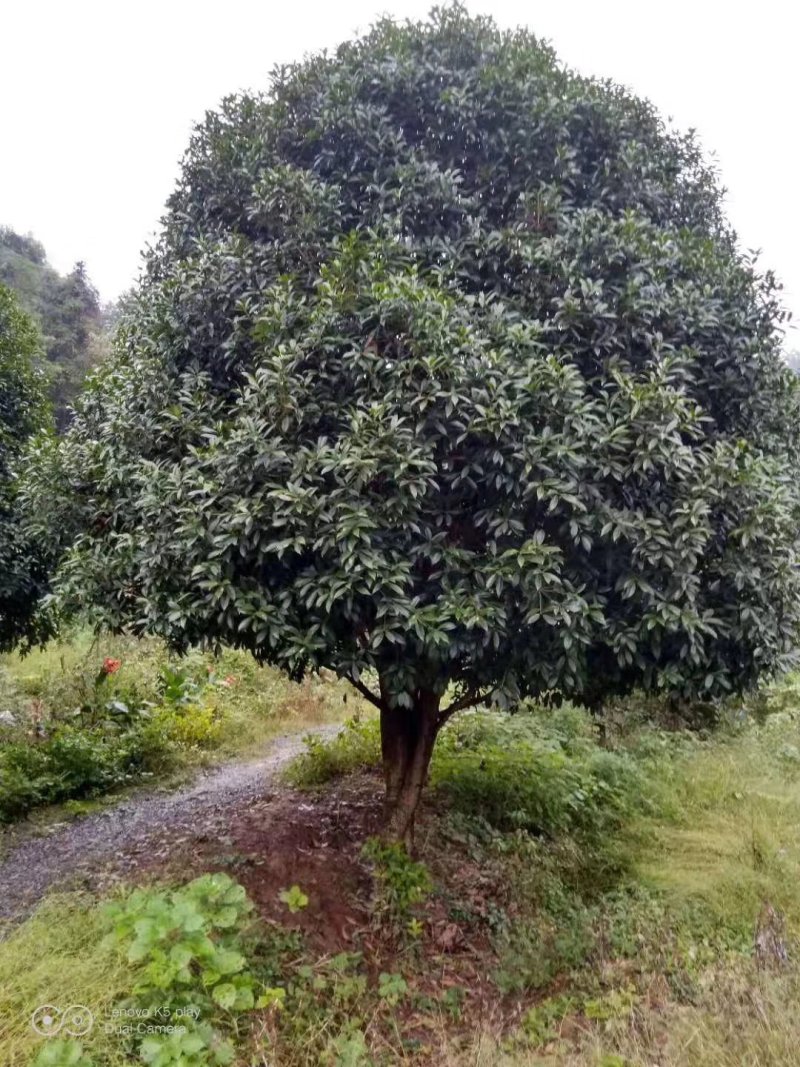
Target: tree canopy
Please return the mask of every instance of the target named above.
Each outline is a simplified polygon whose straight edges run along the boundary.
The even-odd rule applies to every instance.
[[[275,72],[267,94],[230,97],[196,129],[115,357],[96,376],[62,456],[81,531],[62,571],[64,602],[90,608],[100,624],[161,634],[179,648],[204,639],[243,646],[296,676],[323,665],[346,677],[381,708],[388,791],[398,835],[408,833],[436,731],[453,711],[487,699],[500,704],[553,689],[591,704],[638,686],[708,699],[745,688],[789,663],[798,630],[798,390],[780,355],[781,308],[776,280],[740,250],[724,215],[720,186],[693,136],[670,130],[651,106],[613,83],[590,80],[563,68],[550,48],[525,31],[506,32],[454,5],[415,25],[381,21],[364,37]]]
[[[36,615],[37,603],[47,587],[47,572],[40,555],[23,528],[17,490],[23,451],[32,435],[47,426],[49,413],[45,398],[43,376],[36,369],[35,361],[40,352],[41,340],[33,322],[21,310],[13,294],[0,283],[0,649],[6,650],[19,640],[39,640],[48,633],[41,618]]]

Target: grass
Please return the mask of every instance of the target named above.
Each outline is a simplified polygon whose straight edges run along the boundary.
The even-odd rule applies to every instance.
[[[600,749],[590,721],[580,710],[567,708],[493,723],[489,716],[464,716],[443,737],[430,773],[436,796],[447,808],[430,831],[423,853],[442,889],[441,856],[466,842],[455,863],[453,904],[470,891],[462,874],[470,860],[487,872],[499,869],[509,891],[491,937],[494,980],[507,994],[533,996],[532,1021],[515,1029],[500,1017],[464,1046],[442,1031],[436,1061],[446,1064],[574,1064],[578,1067],[792,1064],[797,1061],[800,919],[800,683],[792,678],[766,695],[763,721],[730,720],[715,735],[668,732],[643,723],[617,733]],[[291,771],[295,782],[315,785],[377,763],[377,734],[373,723],[354,724],[330,744],[312,746]],[[780,917],[777,935],[786,945],[790,959],[784,966],[754,958],[757,932],[769,923],[770,908]]]
[[[364,718],[350,718],[337,736],[324,742],[312,737],[306,739],[306,750],[287,767],[283,777],[289,784],[308,789],[323,786],[337,778],[362,770],[376,769],[379,765],[381,757],[380,736],[380,726],[376,717],[368,715]]]
[[[759,1067],[790,1067],[796,1063],[800,1028],[797,1018],[800,977],[796,969],[785,975],[765,974],[746,963],[706,974],[707,986],[696,1005],[669,1001],[640,1004],[605,1021],[599,1033],[589,1030],[579,1039],[562,1039],[557,1032],[547,1043],[537,1048],[511,1045],[490,1032],[481,1033],[464,1054],[445,1046],[441,1061],[447,1067],[559,1067]],[[566,1030],[566,1020],[559,1020],[559,1025]]]
[[[151,778],[178,782],[197,765],[259,754],[272,737],[341,718],[349,693],[346,684],[312,675],[300,684],[289,682],[278,670],[258,665],[249,654],[226,649],[217,657],[197,651],[179,659],[170,657],[160,642],[120,637],[97,640],[88,632],[80,632],[25,657],[0,657],[0,709],[17,719],[15,726],[0,725],[0,821],[10,821],[34,811],[46,822],[55,813],[41,810],[49,804],[67,801],[56,816],[79,814],[105,793],[117,793]],[[120,665],[104,674],[103,664]],[[351,708],[359,708],[360,701],[352,698]]]
[[[642,880],[683,901],[701,902],[713,911],[723,925],[745,938],[752,935],[753,923],[763,900],[767,899],[784,914],[793,936],[800,936],[800,777],[795,764],[782,756],[782,752],[800,743],[800,709],[776,714],[761,725],[744,730],[737,736],[718,739],[679,764],[671,784],[681,802],[670,821],[652,827],[653,847],[644,851],[638,865]]]
[[[756,724],[700,742],[651,735],[638,738],[633,748],[651,769],[660,806],[628,826],[622,840],[631,867],[623,885],[636,890],[626,899],[610,893],[599,904],[605,932],[616,930],[617,952],[598,952],[596,944],[583,964],[561,977],[558,994],[539,1003],[538,1024],[501,1038],[490,1032],[478,1036],[463,1060],[453,1053],[442,1062],[479,1064],[489,1067],[545,1064],[581,1067],[725,1067],[787,1065],[797,1062],[800,1032],[797,1008],[800,998],[800,781],[794,756],[800,737],[800,717],[797,680],[790,680],[771,695],[772,707],[784,709]],[[770,924],[770,908],[778,914],[777,934],[788,950],[788,962],[758,958],[754,950],[757,932]],[[586,989],[594,999],[627,993],[599,1020],[586,1018]],[[572,1005],[555,1013],[555,1025],[542,1027],[548,1008],[566,989],[578,995]],[[620,944],[625,926],[633,944]],[[633,971],[625,961],[626,954],[636,963]]]
[[[62,1007],[78,1004],[90,1006],[97,1021],[107,1020],[112,1006],[129,992],[135,980],[133,968],[104,939],[108,926],[95,902],[78,895],[54,895],[46,899],[34,915],[0,942],[0,1047],[3,1063],[11,1067],[28,1067],[44,1041],[31,1026],[31,1014],[38,1006],[50,1004]],[[126,1062],[117,1037],[106,1035],[102,1025],[95,1025],[85,1045],[102,1067],[120,1067]]]
[[[258,664],[249,653],[226,649],[217,656],[196,650],[183,657],[173,657],[158,640],[106,636],[100,639],[84,629],[22,657],[16,654],[0,656],[0,699],[2,710],[47,721],[77,708],[106,656],[120,660],[122,665],[114,680],[117,688],[142,700],[159,701],[160,677],[165,667],[177,667],[193,678],[202,679],[210,672],[221,681],[229,678],[232,685],[218,688],[215,699],[225,718],[219,746],[215,746],[215,759],[249,755],[259,751],[265,742],[276,735],[339,719],[344,711],[360,704],[349,685],[334,679],[311,676],[301,683],[290,682],[280,670]]]
[[[315,882],[261,886],[271,907],[253,969],[265,982],[267,1004],[241,1030],[236,1065],[360,1067],[437,1063],[447,1067],[653,1067],[761,1067],[796,1063],[800,1039],[800,680],[790,679],[764,696],[761,716],[745,722],[735,715],[714,733],[668,732],[634,714],[601,742],[593,719],[581,709],[523,707],[511,718],[468,713],[449,725],[437,748],[416,862],[373,844],[359,856],[355,826],[305,850],[319,864],[360,863],[373,885],[363,925],[350,924],[348,937],[327,931],[324,950],[314,947],[313,925],[274,912],[278,898],[314,902]],[[100,910],[84,897],[52,898],[0,946],[0,1050],[9,1067],[28,1067],[38,1043],[27,1021],[37,1003],[87,1003],[96,1014],[132,992],[136,970],[105,946]],[[328,679],[294,687],[230,652],[218,667],[237,681],[218,690],[229,719],[226,754],[247,751],[296,714],[298,727],[340,711],[342,691]],[[348,808],[347,777],[365,793],[380,753],[377,723],[364,715],[329,742],[312,741],[287,773],[295,788],[314,788],[321,812],[328,796],[333,827]],[[70,666],[54,681],[48,674],[57,658],[12,665],[11,682],[47,703],[69,686]],[[121,1066],[119,1041],[95,1029],[83,1047],[95,1067]],[[136,664],[142,686],[159,675],[160,649],[101,651]],[[292,852],[276,870],[293,871],[300,858]],[[270,868],[254,866],[260,886]]]

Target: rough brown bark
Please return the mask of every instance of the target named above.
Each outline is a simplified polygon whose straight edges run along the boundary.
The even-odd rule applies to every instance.
[[[414,817],[426,781],[429,764],[438,729],[439,697],[431,691],[423,690],[416,692],[412,709],[392,707],[385,698],[381,712],[381,733],[382,757],[386,790],[385,800],[384,833],[387,840],[404,842],[409,849],[413,843]]]

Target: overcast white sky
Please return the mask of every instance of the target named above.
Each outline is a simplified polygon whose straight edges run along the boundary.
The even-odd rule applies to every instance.
[[[3,153],[0,162],[0,222],[42,240],[54,265],[63,271],[82,258],[104,299],[113,299],[132,282],[138,270],[140,251],[155,230],[192,125],[227,92],[265,86],[269,68],[348,37],[384,11],[399,17],[425,15],[430,0],[301,0],[295,3],[271,3],[267,0],[1,0],[3,45],[0,72]],[[526,3],[521,0],[467,0],[473,13],[491,12],[502,25],[524,24],[553,43],[563,60],[583,72],[614,77],[650,99],[681,127],[696,127],[707,149],[716,154],[729,195],[729,214],[746,247],[763,249],[763,263],[773,268],[786,284],[786,302],[800,323],[800,220],[798,211],[797,66],[800,17],[789,0],[749,3],[673,0],[656,4],[621,0]],[[800,346],[800,333],[793,331],[789,347]]]

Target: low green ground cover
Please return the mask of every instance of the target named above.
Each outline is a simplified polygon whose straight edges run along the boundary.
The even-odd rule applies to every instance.
[[[299,685],[287,681],[278,671],[258,666],[250,655],[227,650],[217,657],[196,652],[180,659],[171,658],[159,642],[120,638],[93,639],[85,632],[24,657],[0,657],[0,822],[15,820],[44,805],[69,801],[79,802],[157,777],[177,774],[199,763],[256,753],[270,737],[340,716],[345,687],[316,678]]]
[[[465,714],[446,730],[436,753],[416,858],[371,838],[360,856],[372,884],[369,926],[323,952],[293,921],[306,909],[313,886],[281,885],[273,893],[283,919],[259,917],[241,886],[222,875],[117,892],[109,902],[80,896],[52,897],[24,924],[8,929],[0,947],[0,1049],[10,1067],[58,1065],[192,1067],[229,1063],[278,1067],[381,1067],[399,1063],[505,1067],[545,1064],[592,1067],[792,1064],[800,1041],[797,1006],[800,989],[800,684],[791,679],[762,698],[759,716],[735,716],[715,731],[664,730],[647,715],[628,715],[625,729],[602,731],[583,709],[522,707],[513,715]],[[150,1010],[162,1001],[172,1009],[200,1008],[180,1036],[124,1034],[97,1025],[85,1036],[40,1037],[30,1026],[30,1014],[38,1004],[87,1004],[97,1020],[122,1009]],[[323,794],[380,763],[376,722],[362,717],[329,742],[312,741],[287,774],[293,785]],[[163,666],[154,658],[151,677],[163,679]]]

